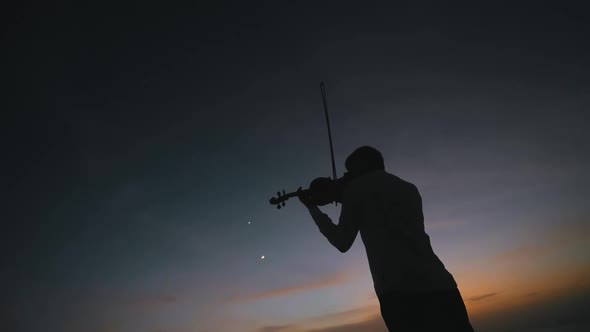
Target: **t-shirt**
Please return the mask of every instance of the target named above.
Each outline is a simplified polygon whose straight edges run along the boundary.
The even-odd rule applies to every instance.
[[[363,175],[351,181],[343,191],[342,208],[338,225],[333,224],[329,217],[316,207],[311,207],[310,212],[321,232],[341,253],[346,251],[351,247],[359,231],[365,247],[376,293],[380,295],[390,291],[426,291],[456,288],[456,282],[432,249],[429,236],[425,233],[421,197],[415,185],[383,170],[378,170]]]

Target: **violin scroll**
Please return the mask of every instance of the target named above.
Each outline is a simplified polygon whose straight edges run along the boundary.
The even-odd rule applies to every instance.
[[[279,191],[277,191],[277,196],[270,199],[269,202],[272,205],[276,205],[278,210],[279,209],[280,209],[286,205],[286,201],[291,198],[296,197],[298,196],[298,192],[294,191],[296,192],[285,193],[285,190],[283,190],[282,193]],[[307,192],[308,190],[307,189],[302,192]]]

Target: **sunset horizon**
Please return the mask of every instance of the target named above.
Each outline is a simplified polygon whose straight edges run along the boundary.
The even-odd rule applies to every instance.
[[[1,294],[0,330],[13,332],[387,332],[361,234],[345,254],[328,242],[303,202],[294,196],[278,209],[268,201],[278,192],[309,188],[312,179],[334,176],[320,82],[325,84],[337,179],[345,175],[345,159],[360,146],[372,146],[382,154],[385,171],[415,185],[421,198],[425,229],[435,253],[456,282],[475,332],[590,332],[590,174],[590,60],[590,29],[583,9],[569,3],[473,3],[458,5],[436,1],[397,1],[384,4],[274,2],[219,4],[194,3],[183,8],[162,2],[70,4],[56,2],[21,4],[8,16],[3,30],[7,86],[4,110],[4,171]],[[319,206],[337,224],[341,203]],[[397,268],[398,260],[381,260]]]

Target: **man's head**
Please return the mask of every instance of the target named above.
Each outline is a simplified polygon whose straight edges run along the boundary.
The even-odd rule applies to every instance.
[[[349,155],[345,162],[345,166],[348,172],[352,175],[359,175],[367,173],[376,170],[385,170],[384,161],[382,155],[378,150],[372,147],[368,146],[363,146],[358,148]]]

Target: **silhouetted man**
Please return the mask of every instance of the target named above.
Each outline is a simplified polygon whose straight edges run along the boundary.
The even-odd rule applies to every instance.
[[[350,249],[359,231],[365,247],[376,293],[380,303],[381,313],[389,331],[451,331],[456,332],[473,331],[461,296],[454,279],[433,251],[429,237],[425,232],[421,197],[415,185],[385,171],[383,158],[380,152],[373,147],[364,146],[355,150],[346,160],[345,165],[348,173],[353,179],[344,186],[340,199],[342,207],[338,225],[333,224],[330,218],[311,203],[311,198],[300,194],[299,199],[308,209],[320,231],[334,247],[343,253]]]

